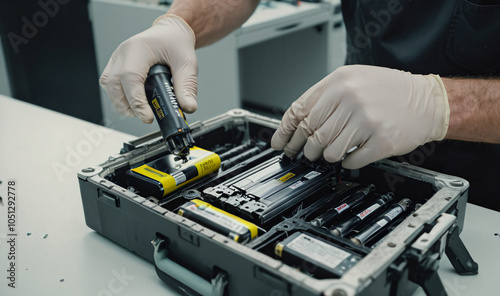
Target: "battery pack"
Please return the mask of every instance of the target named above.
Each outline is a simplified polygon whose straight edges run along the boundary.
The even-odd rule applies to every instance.
[[[230,238],[239,243],[245,243],[256,237],[258,234],[258,227],[255,225],[238,217],[226,212],[198,199],[195,199],[182,205],[178,212],[178,214],[211,229],[229,237]]]
[[[266,161],[249,170],[213,187],[205,188],[202,194],[210,201],[214,201],[222,204],[223,208],[260,226],[276,218],[287,209],[293,208],[297,204],[303,202],[315,192],[329,186],[334,170],[324,166],[303,161],[293,161],[277,156]]]
[[[312,235],[300,232],[296,232],[283,241],[277,244],[275,248],[275,254],[283,260],[287,264],[298,268],[302,271],[313,275],[319,278],[341,277],[344,273],[356,264],[362,258],[358,254],[337,245],[334,245],[323,239]]]
[[[184,163],[180,158],[170,154],[156,160],[131,169],[126,174],[128,185],[139,191],[142,195],[154,197],[160,199],[173,192],[183,186],[219,170],[221,161],[218,155],[210,151],[197,147],[190,148],[189,160]]]

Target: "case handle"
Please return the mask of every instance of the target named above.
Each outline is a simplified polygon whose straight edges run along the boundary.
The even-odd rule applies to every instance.
[[[200,295],[213,296],[223,296],[225,288],[228,282],[226,273],[220,272],[209,282],[196,274],[168,258],[168,250],[163,246],[165,242],[163,239],[157,238],[152,241],[154,248],[154,262],[156,270],[162,272],[168,276],[190,288]]]

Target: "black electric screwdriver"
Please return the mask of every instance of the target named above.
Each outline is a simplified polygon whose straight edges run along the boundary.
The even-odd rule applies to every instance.
[[[194,143],[191,133],[184,114],[179,105],[174,92],[172,81],[172,76],[170,70],[167,66],[157,64],[150,68],[145,85],[146,96],[155,116],[169,152],[181,157],[186,162],[189,155],[189,148],[193,147]]]

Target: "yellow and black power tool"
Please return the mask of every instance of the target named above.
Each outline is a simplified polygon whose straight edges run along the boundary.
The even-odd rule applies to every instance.
[[[221,162],[218,155],[210,151],[194,146],[194,141],[188,124],[175,96],[170,69],[166,66],[157,64],[150,68],[145,85],[146,96],[156,118],[169,154],[131,168],[126,174],[128,186],[132,187],[145,196],[151,196],[160,199],[191,182],[218,171]]]
[[[152,109],[157,121],[166,145],[169,152],[182,158],[185,163],[188,159],[190,151],[194,144],[190,129],[187,122],[184,114],[177,101],[174,91],[170,69],[166,66],[158,64],[150,68],[145,85],[145,91],[148,102]]]

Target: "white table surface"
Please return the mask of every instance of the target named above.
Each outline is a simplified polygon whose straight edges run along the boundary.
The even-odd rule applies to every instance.
[[[86,226],[84,218],[77,178],[77,171],[90,165],[98,164],[119,151],[123,142],[135,138],[128,135],[0,95],[0,196],[4,199],[0,209],[0,295],[172,295],[172,291],[157,277],[152,264],[98,234]],[[480,275],[460,277],[454,271],[447,258],[442,260],[439,271],[449,295],[453,296],[478,295],[498,295],[497,282],[499,278],[500,258],[497,253],[500,249],[500,227],[500,213],[468,204],[465,227],[461,236],[474,258],[479,264]],[[15,178],[17,186],[16,203],[16,289],[7,287],[7,258],[9,250],[7,232],[7,181]]]

